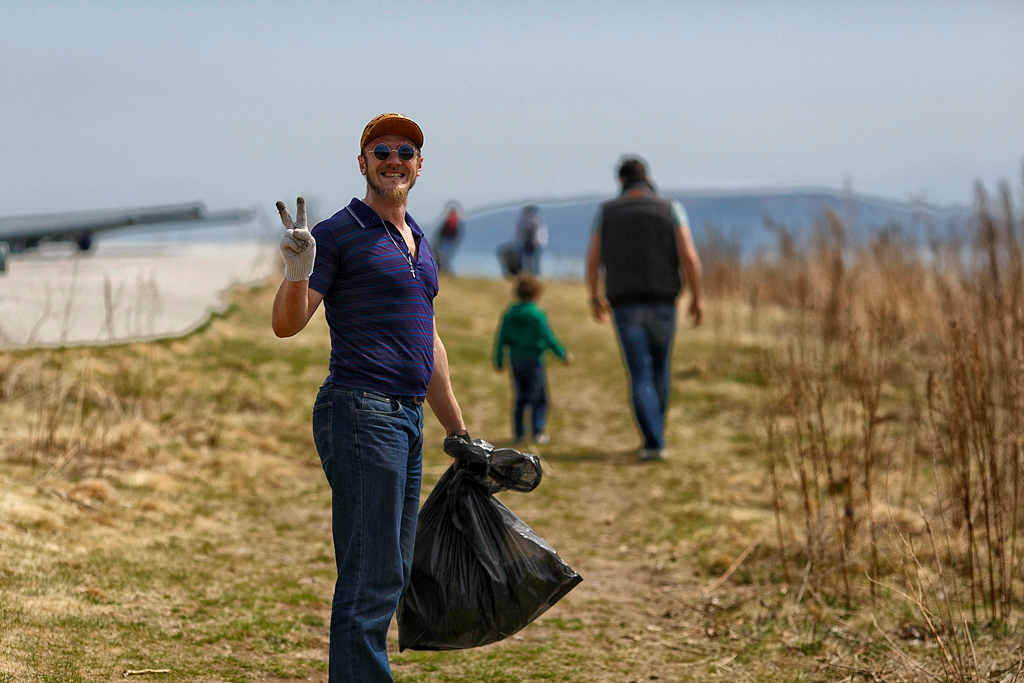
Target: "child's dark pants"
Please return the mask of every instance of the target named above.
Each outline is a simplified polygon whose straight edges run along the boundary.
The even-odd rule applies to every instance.
[[[546,420],[547,396],[544,364],[537,360],[518,360],[511,363],[512,376],[515,389],[514,420],[514,434],[516,439],[521,439],[525,436],[524,419],[524,410],[529,405],[531,412],[532,434],[533,438],[544,432]]]

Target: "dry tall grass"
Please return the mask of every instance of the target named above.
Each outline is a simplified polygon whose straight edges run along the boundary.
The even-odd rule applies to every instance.
[[[993,201],[979,184],[972,234],[945,236],[936,228],[927,249],[914,244],[894,225],[862,244],[851,244],[848,227],[836,213],[825,214],[804,246],[783,226],[776,226],[778,251],[743,264],[722,238],[712,239],[705,259],[711,295],[749,303],[751,332],[756,334],[759,310],[772,305],[783,308],[791,321],[764,363],[770,380],[763,416],[765,470],[773,491],[779,563],[797,603],[806,602],[814,609],[865,607],[894,594],[907,601],[942,648],[945,680],[974,680],[979,669],[972,657],[971,632],[982,624],[1012,627],[1022,608],[1024,548],[1022,541],[1022,443],[1024,422],[1024,223],[1016,213],[1008,185],[1002,184]]]

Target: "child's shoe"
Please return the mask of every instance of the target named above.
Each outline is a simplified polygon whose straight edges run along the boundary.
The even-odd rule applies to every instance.
[[[546,445],[550,443],[550,437],[548,433],[544,432],[536,435],[534,438],[535,443],[539,445]]]
[[[642,448],[638,453],[638,460],[641,462],[653,462],[660,461],[664,459],[661,449],[654,449]]]

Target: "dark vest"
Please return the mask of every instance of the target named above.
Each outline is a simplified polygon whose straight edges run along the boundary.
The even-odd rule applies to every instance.
[[[600,237],[600,260],[605,269],[605,282],[606,298],[612,306],[634,303],[673,303],[682,289],[679,257],[676,234],[677,222],[673,214],[670,201],[656,195],[652,190],[645,188],[634,188],[625,190],[622,196],[603,204]]]

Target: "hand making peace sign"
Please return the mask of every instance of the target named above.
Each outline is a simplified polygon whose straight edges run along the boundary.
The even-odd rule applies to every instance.
[[[307,228],[307,218],[304,198],[300,196],[297,200],[296,220],[293,224],[291,216],[285,204],[279,200],[276,204],[285,232],[280,241],[280,246],[285,262],[285,278],[292,281],[299,281],[308,279],[313,271],[316,251],[316,245],[315,240]]]

